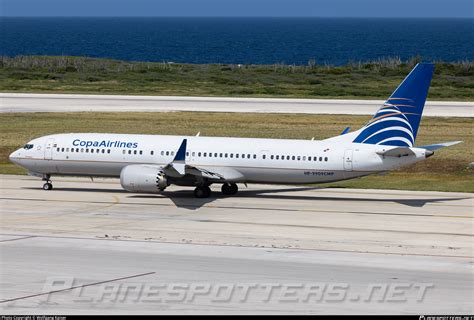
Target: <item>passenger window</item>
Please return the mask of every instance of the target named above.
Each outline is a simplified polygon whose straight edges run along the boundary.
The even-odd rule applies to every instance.
[[[288,154],[286,159],[289,160],[290,160],[290,156]]]
[[[308,156],[308,161],[311,161],[311,156]]]
[[[161,155],[164,156],[164,151],[161,151]]]
[[[132,150],[128,150],[128,154],[131,155],[132,154]]]
[[[175,153],[173,150],[171,153],[172,157]]]
[[[209,157],[212,157],[212,153],[209,153]]]
[[[189,156],[189,152],[186,152],[186,156]]]
[[[302,159],[304,162],[306,160],[306,156],[303,156]]]
[[[89,153],[89,149],[85,148],[87,149],[85,149],[86,153]]]
[[[142,149],[141,151],[140,149],[139,154],[142,155],[143,153]]]
[[[262,158],[265,159],[266,159],[266,155],[263,155]]]
[[[244,159],[245,158],[245,154],[242,154],[242,158]]]
[[[61,151],[60,150],[60,148],[57,148],[57,152]]]
[[[207,157],[207,153],[205,151],[203,154],[203,157]]]
[[[62,147],[61,152],[64,152],[65,148],[63,148]]]
[[[295,156],[292,156],[292,160],[295,160]]]
[[[328,161],[328,157],[325,157],[324,161],[325,159],[326,163]]]
[[[254,160],[255,159],[257,158],[255,153],[253,156]]]
[[[249,160],[251,155],[249,153],[248,155],[247,153],[247,157]]]
[[[219,155],[221,159],[223,157],[223,153],[221,153]]]
[[[233,153],[231,153],[230,156],[230,158],[233,158]]]
[[[166,156],[169,156],[169,151],[166,151]]]
[[[111,152],[110,148],[109,150],[108,148],[107,153],[110,154]]]
[[[225,158],[229,157],[228,156],[228,153],[225,153]]]
[[[301,159],[301,157],[299,156],[297,156],[297,160],[300,161]]]
[[[319,161],[322,161],[322,157],[319,157]]]
[[[74,148],[71,148],[71,152],[74,152]]]
[[[279,160],[279,155],[276,155],[276,160]]]
[[[198,157],[201,157],[201,152],[198,152]]]
[[[214,153],[214,157],[218,157],[218,154],[216,153]]]
[[[150,155],[154,155],[154,151],[150,151]]]
[[[239,154],[236,154],[236,158],[239,158]]]
[[[137,154],[137,150],[134,150],[133,154],[134,153],[135,156]]]
[[[123,154],[126,154],[126,150],[123,150]]]
[[[81,153],[85,152],[84,151],[84,148],[81,148]]]

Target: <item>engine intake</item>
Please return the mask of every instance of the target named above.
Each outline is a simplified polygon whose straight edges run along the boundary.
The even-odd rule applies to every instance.
[[[121,187],[126,190],[132,192],[157,193],[164,190],[169,184],[161,168],[161,167],[149,165],[128,165],[122,169],[120,176]]]

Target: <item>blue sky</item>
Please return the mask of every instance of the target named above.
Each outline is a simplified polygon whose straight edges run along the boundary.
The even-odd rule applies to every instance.
[[[196,16],[200,17],[207,16],[228,16],[260,17],[264,16],[311,17],[466,17],[473,18],[474,0],[0,0],[0,16],[7,16]]]

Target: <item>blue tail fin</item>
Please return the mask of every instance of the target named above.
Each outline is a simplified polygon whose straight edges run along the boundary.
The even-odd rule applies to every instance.
[[[369,122],[361,131],[353,142],[358,143],[413,147],[415,141],[423,110],[430,83],[434,70],[434,64],[425,64],[419,63],[415,67],[392,94],[389,98]]]

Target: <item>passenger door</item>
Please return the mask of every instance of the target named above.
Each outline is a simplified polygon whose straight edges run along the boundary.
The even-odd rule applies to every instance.
[[[349,149],[347,150],[345,150],[344,157],[344,170],[347,171],[352,171],[353,169],[353,150]]]
[[[45,144],[44,153],[44,159],[49,160],[53,159],[52,158],[53,150],[54,146],[54,139],[48,139]]]

